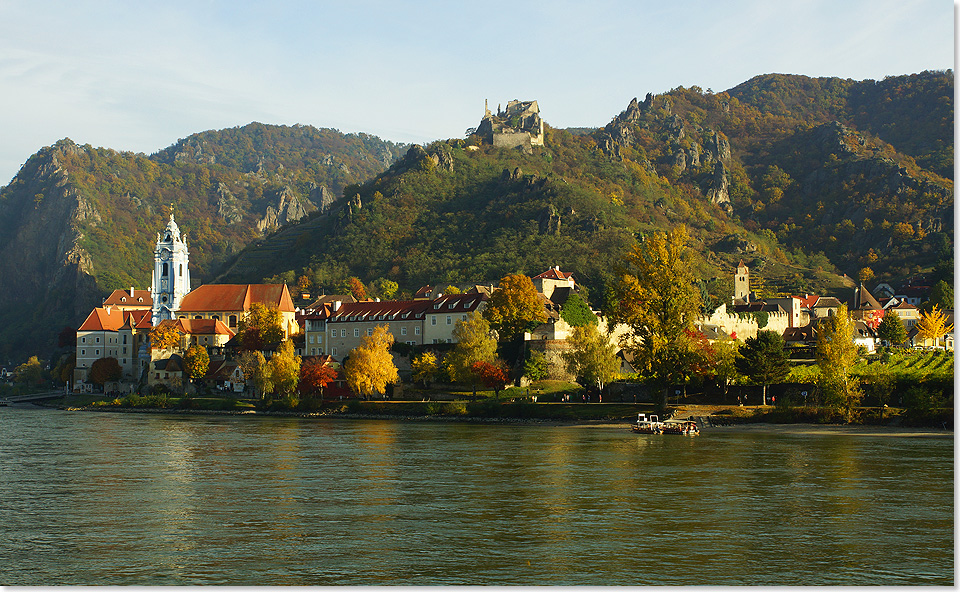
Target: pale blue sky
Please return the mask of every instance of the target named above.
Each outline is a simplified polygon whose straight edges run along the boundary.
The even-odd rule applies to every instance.
[[[150,154],[196,132],[251,123],[302,124],[370,133],[393,141],[420,142],[460,136],[479,121],[486,98],[493,108],[511,99],[538,100],[544,120],[555,127],[604,126],[634,98],[686,85],[724,91],[756,75],[773,72],[864,79],[954,67],[954,4],[946,0],[812,0],[793,2],[770,0],[627,0],[478,2],[371,0],[242,2],[209,0],[105,1],[0,0],[0,186],[8,183],[31,154],[65,136],[79,143]]]

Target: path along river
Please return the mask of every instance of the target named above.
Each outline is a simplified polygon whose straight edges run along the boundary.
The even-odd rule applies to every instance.
[[[202,585],[496,584],[549,585],[913,585],[954,583],[954,442],[952,434],[938,437],[790,430],[707,429],[698,437],[634,435],[625,427],[511,425],[365,420],[84,413],[15,406],[0,409],[0,584],[11,585]]]

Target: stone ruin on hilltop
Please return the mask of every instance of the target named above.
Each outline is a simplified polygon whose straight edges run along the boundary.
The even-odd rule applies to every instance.
[[[520,148],[528,151],[534,146],[543,146],[543,122],[540,116],[537,101],[525,101],[513,100],[508,102],[505,110],[501,111],[499,105],[496,115],[492,114],[485,100],[485,113],[475,133],[484,141],[489,143],[496,147],[509,148]]]

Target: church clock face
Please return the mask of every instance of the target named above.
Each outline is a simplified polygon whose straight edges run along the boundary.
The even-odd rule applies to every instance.
[[[162,249],[160,256],[161,260],[165,261],[169,260],[170,256],[170,251],[165,249],[163,251]]]

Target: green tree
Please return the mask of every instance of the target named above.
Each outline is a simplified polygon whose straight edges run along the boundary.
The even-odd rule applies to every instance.
[[[246,381],[254,387],[255,393],[262,397],[273,391],[273,385],[270,373],[270,368],[265,357],[261,351],[256,351],[246,350],[241,352],[238,361]]]
[[[600,392],[605,385],[617,377],[620,365],[617,356],[617,349],[615,345],[611,344],[607,336],[601,333],[595,325],[588,324],[574,329],[567,341],[571,349],[562,353],[560,357],[564,360],[568,372],[577,377],[577,381],[584,386],[596,389]]]
[[[284,333],[282,323],[282,315],[278,307],[253,302],[247,315],[239,323],[238,332],[241,349],[251,351],[259,351],[278,343],[284,339]]]
[[[934,306],[944,309],[954,309],[954,291],[953,286],[941,279],[936,282],[931,289],[930,296],[928,300],[920,305],[920,309],[922,313],[929,313]]]
[[[117,359],[112,357],[105,357],[92,362],[88,377],[91,383],[102,386],[107,382],[119,380],[122,375],[122,369]],[[35,357],[31,357],[31,361],[35,359]],[[19,372],[20,367],[16,368]]]
[[[519,274],[507,276],[501,279],[498,289],[494,292],[482,314],[499,336],[502,342],[520,338],[524,332],[529,331],[547,320],[545,309],[537,291],[529,277]]]
[[[580,327],[588,324],[595,325],[598,323],[598,319],[584,300],[577,294],[571,294],[563,305],[561,309],[560,315],[563,320],[573,327]]]
[[[692,328],[700,307],[700,291],[695,283],[691,267],[692,256],[687,247],[688,235],[685,227],[681,225],[667,233],[657,232],[634,244],[626,256],[611,291],[610,316],[614,322],[627,325],[631,330],[630,338],[623,347],[633,351],[638,369],[662,389],[662,405],[666,404],[667,389],[673,383],[683,380],[687,363],[687,355],[691,347],[689,336],[685,331]]]
[[[722,400],[726,402],[729,385],[733,383],[739,375],[736,364],[740,346],[736,339],[726,338],[716,341],[713,345],[715,353],[713,369],[713,376],[722,393]]]
[[[381,277],[374,281],[374,287],[378,296],[385,300],[393,299],[399,288],[399,286],[397,282],[387,279]]]
[[[490,325],[482,314],[469,314],[466,321],[457,321],[452,334],[453,339],[456,343],[452,350],[448,352],[444,358],[443,363],[451,380],[458,382],[469,382],[475,384],[476,374],[472,372],[471,368],[475,362],[482,361],[492,363],[496,358],[496,350],[497,344],[491,333]]]
[[[904,343],[907,338],[907,332],[903,323],[896,311],[888,309],[877,328],[879,338],[891,344],[898,345]]]
[[[549,375],[549,365],[545,355],[539,351],[531,351],[529,356],[524,365],[524,374],[530,381],[538,381],[546,379]]]
[[[818,384],[824,400],[829,406],[844,410],[847,420],[851,421],[853,410],[860,402],[862,395],[858,379],[852,376],[850,370],[859,358],[857,347],[853,341],[854,328],[846,305],[841,305],[834,316],[824,318],[817,324],[817,363],[821,372]]]
[[[789,374],[788,357],[784,348],[785,343],[781,335],[773,331],[762,330],[758,332],[757,337],[747,338],[739,349],[739,356],[736,360],[735,364],[738,371],[749,378],[753,383],[762,385],[762,403],[766,406],[766,389],[768,384],[781,381]]]
[[[351,391],[360,396],[375,395],[383,395],[387,385],[399,382],[398,372],[389,349],[395,340],[386,325],[376,327],[371,335],[363,337],[360,346],[352,350],[344,365],[346,380]]]
[[[183,357],[184,365],[185,369],[191,380],[198,382],[205,376],[209,368],[210,358],[208,353],[205,347],[198,344],[193,344],[188,348]]]

